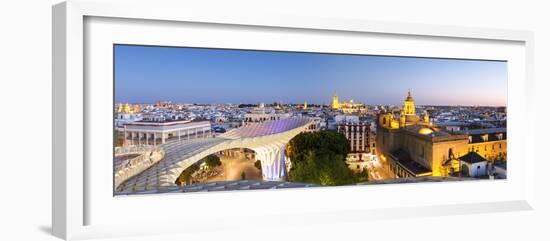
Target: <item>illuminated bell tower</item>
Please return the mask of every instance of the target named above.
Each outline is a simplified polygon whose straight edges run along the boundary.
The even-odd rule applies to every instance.
[[[121,102],[118,106],[118,108],[117,113],[121,113],[123,111],[123,107]]]
[[[333,95],[332,108],[335,109],[339,109],[340,107],[339,101],[339,97],[335,94]]]
[[[131,113],[130,105],[127,103],[124,105],[124,113]]]
[[[408,95],[404,102],[403,107],[403,114],[408,115],[415,115],[415,107],[413,98],[412,98],[410,90],[408,91]]]

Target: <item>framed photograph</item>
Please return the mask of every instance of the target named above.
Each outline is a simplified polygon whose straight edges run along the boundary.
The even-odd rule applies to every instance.
[[[534,164],[532,132],[524,127],[532,114],[530,104],[533,41],[531,32],[352,20],[303,18],[263,14],[211,16],[205,10],[185,8],[183,3],[168,4],[69,1],[53,6],[53,231],[56,236],[69,239],[202,231],[207,223],[209,229],[223,229],[253,219],[257,227],[329,222],[328,215],[347,221],[522,210],[532,210]],[[188,219],[177,218],[184,213]]]

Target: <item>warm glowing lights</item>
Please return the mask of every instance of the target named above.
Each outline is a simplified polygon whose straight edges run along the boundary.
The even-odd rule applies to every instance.
[[[417,132],[420,134],[424,135],[428,135],[432,133],[434,133],[432,132],[434,131],[429,128],[422,128]]]
[[[133,109],[133,113],[139,113],[140,112],[140,108],[139,105],[135,104],[137,105],[134,105]]]
[[[355,103],[353,99],[352,99],[348,102],[340,102],[339,99],[338,95],[334,94],[333,96],[333,100],[331,106],[332,110],[341,110],[343,113],[348,114],[356,114],[354,113],[361,114],[365,114],[367,111],[367,106],[363,104],[359,103]]]
[[[117,113],[123,113],[128,114],[139,113],[140,111],[140,106],[137,104],[136,104],[132,106],[128,103],[124,104],[120,103],[119,104],[117,108]]]
[[[415,106],[414,101],[411,94],[410,90],[409,89],[408,95],[405,100],[403,106],[403,114],[406,115],[414,115],[416,114],[415,110]]]
[[[123,111],[123,106],[121,103],[118,105],[118,109],[117,112],[120,113]]]
[[[332,109],[339,109],[340,107],[339,99],[338,95],[334,94],[333,96]]]

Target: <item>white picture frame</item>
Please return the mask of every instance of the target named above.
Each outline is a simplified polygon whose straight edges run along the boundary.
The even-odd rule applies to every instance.
[[[380,198],[370,199],[371,207],[338,208],[337,204],[345,198],[365,198],[365,191],[351,193],[356,187],[329,188],[310,191],[292,208],[276,211],[263,210],[259,213],[230,211],[225,214],[234,214],[243,222],[252,217],[263,218],[256,225],[299,225],[304,222],[323,223],[323,216],[332,215],[343,221],[356,221],[376,219],[523,210],[533,209],[534,193],[534,136],[531,130],[514,131],[527,123],[533,112],[529,104],[532,99],[533,34],[528,31],[488,29],[463,27],[363,21],[346,19],[326,19],[272,15],[260,13],[245,15],[209,15],[207,10],[187,9],[184,2],[170,1],[140,2],[132,3],[115,1],[101,2],[73,0],[53,6],[53,119],[52,218],[53,234],[64,239],[77,239],[128,235],[174,233],[171,221],[159,213],[162,209],[152,207],[142,213],[147,219],[132,216],[131,207],[155,204],[162,206],[185,202],[192,205],[223,199],[238,206],[241,200],[257,199],[250,209],[262,209],[260,203],[270,203],[285,197],[303,195],[301,189],[280,191],[234,192],[182,195],[158,195],[123,198],[108,197],[95,187],[102,185],[97,176],[106,175],[102,170],[89,174],[90,169],[101,167],[89,160],[94,141],[86,141],[91,120],[105,120],[104,116],[94,114],[95,104],[90,104],[90,99],[97,99],[98,92],[88,91],[102,87],[86,82],[86,68],[95,68],[97,59],[88,60],[90,52],[87,47],[98,49],[94,54],[100,58],[106,58],[95,44],[87,45],[86,41],[105,42],[133,41],[137,44],[154,44],[160,41],[166,45],[181,45],[177,41],[140,38],[140,32],[123,30],[131,27],[116,22],[147,25],[148,30],[158,31],[159,36],[167,36],[161,25],[166,24],[178,28],[182,25],[195,24],[196,31],[223,26],[223,31],[238,31],[233,29],[253,29],[250,34],[261,38],[262,34],[282,34],[286,31],[297,31],[306,35],[312,32],[319,37],[334,34],[334,38],[348,34],[387,36],[394,38],[424,38],[428,41],[451,42],[457,45],[475,43],[472,48],[482,48],[501,43],[510,47],[510,55],[496,53],[493,48],[492,56],[504,58],[514,58],[509,86],[509,108],[510,116],[509,153],[511,161],[523,159],[510,167],[510,173],[520,169],[506,181],[492,183],[484,182],[476,183],[476,193],[493,188],[502,192],[493,197],[483,196],[451,200],[434,200],[430,190],[444,190],[450,188],[461,190],[473,188],[471,183],[451,183],[419,185],[388,185],[361,187]],[[403,193],[410,192],[427,193],[426,200],[414,197],[407,201],[379,197],[385,193]],[[207,221],[198,217],[195,221],[180,225],[177,232],[199,232]],[[222,220],[210,223],[210,228],[222,229],[236,225]],[[101,28],[102,24],[122,31],[119,39],[112,39],[107,28]],[[420,52],[403,53],[397,48],[386,52],[398,55],[425,55]],[[356,50],[331,47],[326,44],[327,51],[343,52]],[[459,54],[451,49],[437,54],[452,57]],[[120,222],[115,218],[109,223],[106,217],[120,211]],[[341,198],[333,200],[333,206],[326,202],[327,195]],[[323,42],[319,46],[307,47],[296,45],[293,50],[304,48],[323,48]],[[99,27],[87,28],[85,24],[97,24],[99,18]],[[458,57],[476,57],[473,52]],[[270,48],[292,48],[273,44]],[[106,80],[105,85],[112,85],[112,80]],[[111,176],[106,177],[106,183],[112,181]],[[85,36],[98,34],[88,40]],[[420,48],[412,51],[429,51]],[[133,218],[141,223],[131,223]],[[311,36],[304,36],[304,42]],[[262,49],[266,46],[253,46]],[[199,214],[191,212],[190,216]]]

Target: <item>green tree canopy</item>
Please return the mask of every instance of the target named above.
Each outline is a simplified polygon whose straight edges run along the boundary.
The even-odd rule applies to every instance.
[[[318,131],[320,132],[306,133],[301,133],[292,139],[287,146],[286,152],[288,157],[292,160],[297,159],[303,159],[298,156],[305,154],[307,150],[312,150],[316,152],[331,152],[328,154],[340,155],[345,156],[349,153],[351,148],[349,142],[343,134],[333,131]]]
[[[221,165],[222,164],[219,157],[215,155],[209,155],[203,159],[205,163],[209,168],[213,168]]]
[[[257,169],[262,170],[261,164],[261,160],[256,160],[254,164],[254,165]]]
[[[178,178],[176,180],[176,184],[181,185],[184,183],[189,184],[190,184],[191,177],[193,173],[194,173],[200,169],[200,166],[198,162],[193,164],[184,170],[182,172]]]
[[[351,184],[357,181],[358,177],[350,170],[345,162],[345,158],[351,149],[348,141],[343,134],[332,131],[320,131],[312,133],[302,133],[293,138],[289,143],[286,150],[288,156],[291,160],[293,165],[289,173],[289,180],[295,182],[299,182],[323,185],[342,185]]]

